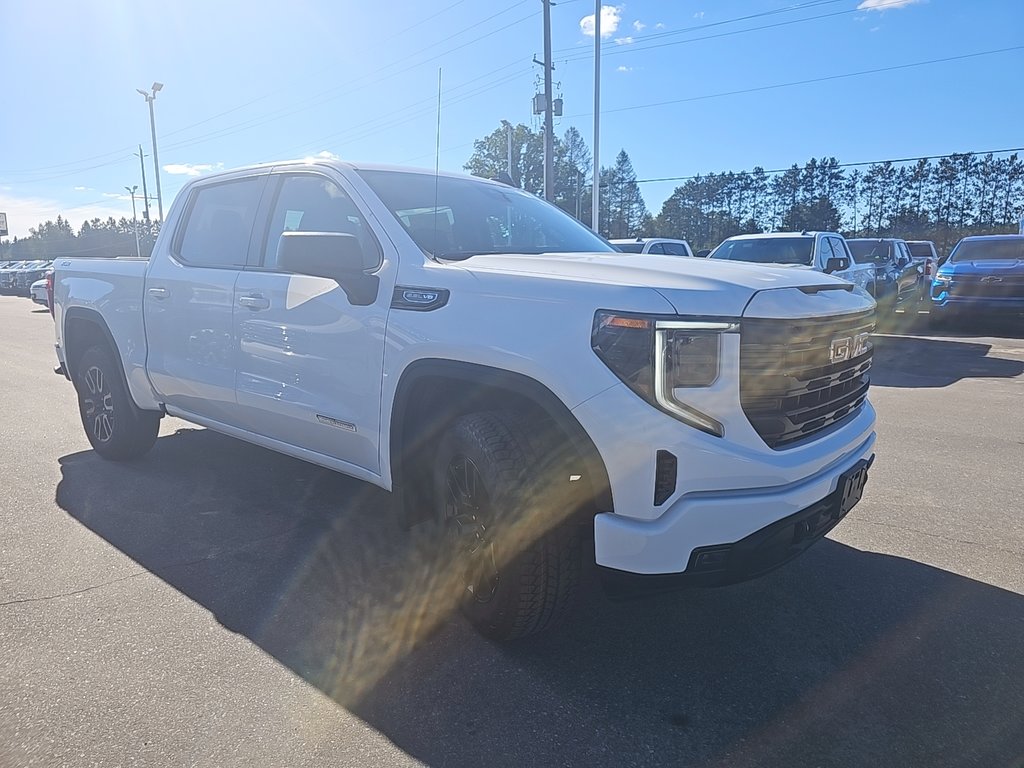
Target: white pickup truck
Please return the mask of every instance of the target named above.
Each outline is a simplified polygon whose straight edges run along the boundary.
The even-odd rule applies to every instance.
[[[857,263],[853,258],[848,245],[842,235],[832,232],[804,231],[800,232],[776,232],[733,236],[725,240],[709,254],[708,259],[739,261],[751,263],[781,265],[815,270],[847,280],[874,298],[876,294],[874,265]]]
[[[137,459],[152,446],[165,413],[390,489],[410,528],[432,531],[449,596],[484,634],[505,639],[537,632],[565,610],[577,584],[583,557],[591,557],[610,588],[726,584],[759,575],[791,559],[829,531],[860,499],[874,455],[874,412],[868,399],[873,301],[843,281],[812,271],[620,253],[577,221],[531,194],[492,181],[450,174],[328,161],[267,165],[204,177],[186,185],[173,203],[150,260],[59,260],[55,266],[56,349],[64,370],[77,390],[82,421],[94,450],[109,460]]]

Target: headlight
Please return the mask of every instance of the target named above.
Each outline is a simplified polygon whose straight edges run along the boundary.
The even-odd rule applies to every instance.
[[[949,286],[953,280],[953,274],[936,274],[934,278],[934,283],[936,286],[943,287]]]
[[[722,333],[738,331],[738,324],[730,321],[712,321],[658,317],[599,311],[595,316],[591,343],[599,358],[632,390],[650,404],[686,423],[709,434],[723,436],[724,428],[720,422],[679,400],[675,390],[710,387],[719,376]]]

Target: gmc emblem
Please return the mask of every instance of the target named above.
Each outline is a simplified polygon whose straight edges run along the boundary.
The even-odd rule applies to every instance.
[[[829,357],[830,363],[836,363],[843,362],[858,357],[867,351],[870,334],[869,332],[863,332],[852,337],[841,337],[833,339],[830,344]]]

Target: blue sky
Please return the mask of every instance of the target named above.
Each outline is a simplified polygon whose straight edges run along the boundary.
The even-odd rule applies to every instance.
[[[543,71],[530,60],[543,52],[541,0],[461,0],[362,2],[351,0],[298,0],[274,5],[232,1],[184,0],[163,4],[37,0],[5,4],[0,36],[5,106],[0,147],[0,211],[6,211],[13,236],[61,212],[76,226],[93,215],[131,215],[123,187],[141,183],[135,145],[150,153],[148,111],[136,89],[163,82],[155,105],[165,207],[191,173],[330,151],[344,158],[433,167],[438,67],[444,75],[440,167],[458,171],[472,152],[472,141],[495,129],[502,119],[538,125],[529,105]],[[625,147],[641,180],[761,166],[770,169],[828,154],[852,162],[1024,146],[1024,49],[744,94],[739,91],[1023,46],[1024,0],[629,0],[607,6],[602,74],[602,161],[607,164]],[[556,131],[575,125],[591,144],[593,93],[592,43],[580,22],[595,10],[592,0],[561,0],[552,10],[556,90],[566,105]],[[648,207],[656,214],[674,183],[642,184]],[[151,195],[153,159],[146,157]]]

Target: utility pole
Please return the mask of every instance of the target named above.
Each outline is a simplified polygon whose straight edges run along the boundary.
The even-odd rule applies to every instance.
[[[141,143],[139,145],[139,151],[136,156],[138,156],[140,160],[140,167],[142,179],[142,183],[144,206],[144,219],[148,225],[150,221],[149,200],[146,181],[146,177],[144,163],[144,156]]]
[[[141,251],[138,230],[138,224],[136,207],[135,202],[135,194],[138,188],[137,184],[130,187],[125,186],[126,191],[130,194],[132,202],[133,216],[133,221],[136,245],[137,257],[141,259]]]
[[[599,159],[600,117],[600,64],[602,0],[595,0],[595,12],[594,29],[595,33],[594,56],[594,127],[593,150],[592,215],[592,229],[595,233],[599,233],[600,188],[600,163]]]
[[[550,14],[551,0],[542,0],[544,9],[544,84],[545,92],[544,151],[544,198],[550,202],[554,197],[554,171],[553,160],[554,144],[552,80],[552,67],[551,21]]]

